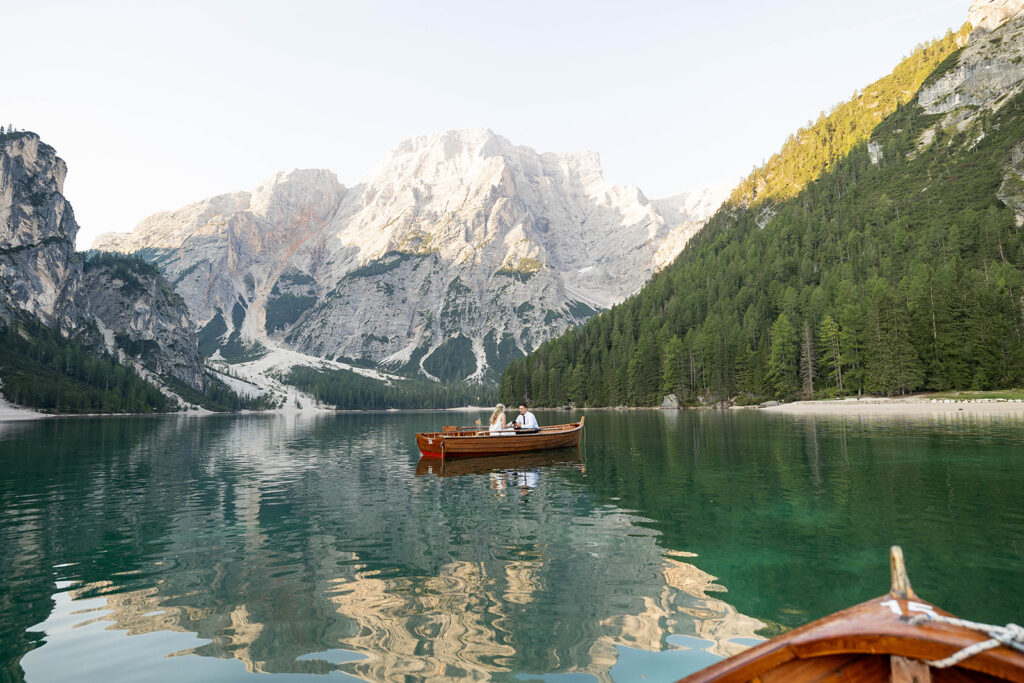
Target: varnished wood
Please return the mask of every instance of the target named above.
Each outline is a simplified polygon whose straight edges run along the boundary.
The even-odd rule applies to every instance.
[[[581,417],[580,422],[542,427],[538,432],[491,435],[484,429],[420,433],[416,434],[417,445],[424,458],[455,458],[477,456],[500,455],[578,446],[582,433],[585,418]]]
[[[884,677],[887,671],[885,665],[879,658],[865,655],[832,655],[805,660],[795,660],[790,666],[778,668],[764,673],[759,679],[763,683],[790,683],[794,681],[813,681],[817,683],[855,683],[862,682],[869,683],[880,680],[879,676]]]
[[[922,661],[894,655],[890,657],[891,675],[891,679],[892,683],[932,683],[931,669],[928,664]]]
[[[895,575],[897,565],[902,565],[902,552],[893,563],[895,589],[914,597],[910,599],[891,593],[839,612],[791,631],[682,679],[687,683],[721,683],[755,681],[790,681],[797,683],[828,680],[845,681],[891,681],[893,672],[892,657],[923,662],[943,659],[967,646],[989,639],[986,634],[958,626],[928,621],[915,625],[908,623],[913,616],[930,610],[939,615],[951,615],[913,595],[909,582],[900,580]],[[1024,683],[1024,654],[1004,646],[986,650],[947,669],[928,668],[932,683],[951,683],[1007,681]],[[854,661],[858,657],[867,661],[854,667],[836,665],[844,657]]]
[[[917,597],[910,584],[909,577],[905,565],[902,549],[898,546],[892,546],[890,549],[890,563],[892,582],[890,594],[896,597],[910,599],[914,599]]]
[[[933,683],[999,683],[1005,679],[991,676],[975,671],[965,671],[955,667],[943,669],[931,669]]]

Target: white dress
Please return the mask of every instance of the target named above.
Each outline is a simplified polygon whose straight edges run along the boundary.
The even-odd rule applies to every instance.
[[[513,431],[509,428],[502,428],[501,423],[501,419],[489,425],[489,435],[499,435]]]

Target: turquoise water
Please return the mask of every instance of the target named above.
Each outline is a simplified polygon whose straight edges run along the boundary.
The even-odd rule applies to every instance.
[[[752,412],[592,412],[581,448],[525,458],[421,466],[412,434],[453,420],[437,413],[349,414],[314,417],[253,416],[62,419],[38,423],[0,423],[0,680],[220,681],[280,679],[377,681],[458,678],[525,681],[672,680],[768,636],[887,591],[889,544],[902,544],[917,593],[964,618],[1001,623],[1022,620],[1024,597],[1024,419],[972,417],[910,421],[796,418]],[[542,423],[566,422],[576,413],[538,413]]]

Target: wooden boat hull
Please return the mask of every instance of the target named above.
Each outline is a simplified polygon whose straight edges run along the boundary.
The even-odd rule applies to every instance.
[[[971,645],[988,640],[987,634],[958,625],[929,620],[917,624],[910,621],[919,615],[951,616],[946,612],[917,597],[906,580],[897,587],[895,558],[893,590],[889,594],[839,612],[784,634],[684,678],[679,683],[724,683],[785,681],[795,683],[810,681],[892,681],[900,683],[940,683],[960,681],[1010,681],[1024,683],[1024,653],[1002,645],[981,652],[947,668],[935,668],[928,663],[944,659]],[[902,568],[902,553],[895,547],[892,554],[899,552],[898,564]]]
[[[504,455],[578,446],[582,435],[584,417],[579,422],[569,424],[542,427],[539,432],[502,435],[490,435],[485,432],[473,430],[421,433],[416,434],[417,445],[424,458],[454,458]]]

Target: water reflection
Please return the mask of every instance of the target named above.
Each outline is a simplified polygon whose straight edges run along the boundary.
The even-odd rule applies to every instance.
[[[905,547],[918,593],[953,612],[991,623],[1018,620],[1024,607],[1021,595],[1007,588],[1024,580],[1024,477],[1017,457],[1024,451],[1024,420],[1014,415],[942,414],[928,419],[880,419],[863,416],[790,416],[751,411],[690,411],[669,422],[657,413],[638,413],[626,419],[589,420],[588,485],[603,500],[626,506],[652,521],[665,546],[699,552],[699,567],[723,578],[730,589],[730,602],[745,614],[791,627],[883,593],[887,585],[886,546],[895,543]],[[960,579],[968,572],[978,588],[965,593]]]
[[[490,460],[486,463],[450,462],[442,478],[415,464],[415,449],[395,450],[414,431],[400,417],[293,420],[256,416],[250,418],[136,421],[113,431],[101,422],[59,426],[37,443],[35,453],[6,461],[15,477],[5,481],[4,568],[17,576],[16,599],[43,600],[19,629],[38,634],[23,662],[30,677],[57,678],[65,623],[102,643],[103,657],[91,661],[96,674],[112,680],[140,665],[129,639],[111,640],[108,634],[167,638],[164,654],[237,660],[251,673],[317,674],[337,669],[362,679],[384,681],[441,677],[483,680],[522,673],[587,673],[606,681],[622,647],[662,651],[672,633],[708,639],[708,651],[724,654],[737,647],[731,639],[752,636],[764,623],[744,616],[716,596],[724,590],[683,556],[666,556],[647,520],[617,506],[598,503],[587,489],[579,449]],[[174,634],[195,634],[198,640],[181,649]],[[511,496],[497,495],[493,475],[500,475]],[[73,440],[80,455],[51,445]],[[5,613],[7,637],[17,638],[9,618]],[[47,523],[12,525],[30,517]]]
[[[587,449],[498,459],[422,463],[411,437],[433,415],[343,415],[292,420],[271,416],[55,420],[0,435],[0,571],[5,589],[0,600],[0,678],[21,678],[21,665],[30,680],[221,680],[251,673],[324,674],[371,680],[450,677],[509,679],[577,674],[609,681],[652,673],[678,674],[747,645],[756,634],[781,629],[882,593],[887,585],[886,546],[904,544],[918,592],[963,616],[993,623],[1019,619],[1022,601],[1015,588],[1024,578],[1024,476],[1018,466],[1024,435],[1022,423],[971,419],[929,426],[705,411],[664,414],[654,411],[589,416]],[[980,587],[972,597],[960,594],[964,572]]]
[[[582,452],[579,447],[565,448],[498,456],[452,458],[444,459],[421,457],[416,468],[416,476],[434,474],[438,476],[459,476],[471,474],[487,474],[537,471],[541,468],[557,465],[577,465],[581,470],[584,466]]]

